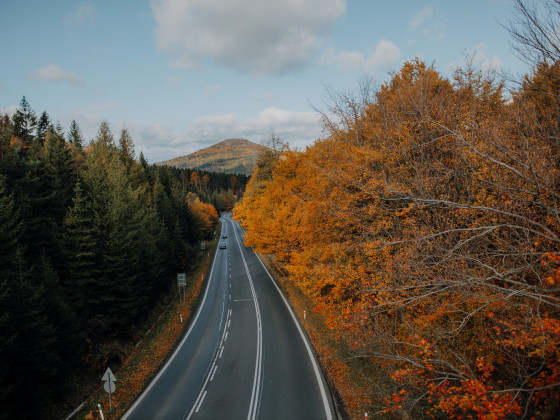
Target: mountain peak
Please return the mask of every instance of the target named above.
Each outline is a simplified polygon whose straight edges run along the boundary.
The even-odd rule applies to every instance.
[[[230,138],[185,156],[180,157],[157,163],[157,165],[165,165],[215,172],[252,174],[254,169],[259,151],[262,146],[243,138]]]

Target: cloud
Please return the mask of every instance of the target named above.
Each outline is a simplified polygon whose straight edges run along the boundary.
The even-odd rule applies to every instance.
[[[127,122],[126,125],[130,131],[138,151],[142,151],[148,161],[153,163],[189,154],[225,139],[235,137],[246,138],[254,142],[259,143],[269,138],[272,133],[286,141],[293,147],[301,148],[310,144],[320,136],[319,114],[312,112],[296,112],[272,107],[263,110],[253,117],[243,117],[235,113],[207,115],[202,116],[192,121],[184,131],[179,131],[171,127],[156,124],[152,125],[146,125]]]
[[[13,106],[4,107],[0,108],[0,115],[7,115],[11,117],[12,117],[15,112],[19,109],[19,107],[15,105],[11,105]]]
[[[84,84],[79,77],[74,73],[69,73],[60,67],[54,64],[50,64],[38,69],[31,74],[31,79],[38,80],[53,81],[55,82],[64,81],[77,86],[81,86]]]
[[[300,112],[271,107],[265,108],[256,115],[245,117],[234,113],[205,115],[195,119],[183,130],[160,124],[149,124],[130,121],[115,121],[107,118],[106,111],[118,108],[119,104],[101,103],[75,109],[70,113],[61,117],[61,121],[67,128],[73,118],[77,121],[83,133],[87,143],[96,136],[101,121],[108,121],[113,134],[117,137],[121,127],[126,126],[132,136],[137,154],[141,151],[150,163],[155,163],[191,153],[228,138],[246,138],[258,144],[270,138],[272,133],[286,141],[294,148],[303,148],[319,138],[321,134],[319,114],[315,112]]]
[[[303,0],[293,1],[231,0],[151,0],[151,6],[156,25],[155,30],[156,43],[159,50],[173,56],[172,64],[174,68],[191,68],[202,65],[206,62],[215,62],[241,72],[256,75],[281,74],[304,65],[312,54],[320,48],[326,35],[335,21],[345,14],[346,8],[346,0]]]
[[[324,66],[335,65],[339,68],[350,70],[357,70],[369,72],[379,68],[386,68],[392,65],[401,58],[401,54],[400,50],[393,42],[382,39],[376,46],[374,50],[370,52],[366,57],[362,52],[354,51],[346,51],[336,52],[332,49],[326,50],[320,58],[319,64]]]
[[[416,29],[432,17],[433,13],[433,9],[429,6],[425,6],[425,7],[412,16],[408,24],[409,28],[412,30]]]
[[[451,70],[464,67],[470,64],[480,68],[484,73],[500,72],[503,68],[503,64],[499,56],[492,54],[489,57],[486,44],[481,43],[464,50],[462,60],[449,63],[447,67]]]
[[[503,64],[500,58],[496,55],[492,55],[491,57],[486,60],[481,64],[481,68],[483,72],[500,72],[503,68]]]
[[[70,26],[82,26],[93,22],[97,14],[97,10],[94,5],[88,2],[82,4],[75,10],[70,13],[65,19],[65,23]]]

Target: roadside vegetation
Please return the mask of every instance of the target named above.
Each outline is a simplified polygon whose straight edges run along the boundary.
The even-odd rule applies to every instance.
[[[517,16],[510,29],[519,54],[533,66],[531,72],[515,83],[483,71],[468,62],[448,78],[418,59],[407,62],[388,82],[376,88],[363,81],[357,93],[330,92],[330,108],[323,113],[325,136],[303,151],[291,151],[275,138],[271,150],[262,153],[242,201],[233,212],[246,231],[246,243],[265,255],[287,276],[282,281],[303,306],[317,313],[333,340],[314,340],[322,361],[353,419],[364,418],[364,414],[390,418],[558,418],[560,411],[560,99],[560,45],[557,34],[560,6],[555,0],[531,5],[516,1]],[[308,331],[312,338],[322,330],[315,326]]]
[[[111,407],[110,411],[108,395],[102,387],[98,387],[97,391],[92,395],[88,396],[87,403],[75,418],[80,419],[90,414],[95,418],[100,404],[106,420],[119,419],[134,402],[171,355],[180,340],[188,327],[199,298],[202,292],[206,276],[211,266],[218,239],[214,239],[208,243],[208,250],[201,250],[200,259],[188,276],[184,293],[185,299],[180,298],[177,286],[172,286],[169,292],[153,311],[145,325],[148,329],[142,339],[134,345],[130,344],[131,349],[129,355],[115,373],[117,379],[115,392],[112,396]],[[98,378],[98,383],[102,381]]]

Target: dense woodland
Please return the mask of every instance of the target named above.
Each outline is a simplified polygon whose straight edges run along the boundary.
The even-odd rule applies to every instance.
[[[259,252],[272,254],[290,278],[316,305],[315,310],[326,316],[334,333],[346,344],[347,351],[339,360],[355,364],[357,359],[373,377],[363,395],[347,395],[347,405],[359,396],[357,411],[399,418],[559,418],[560,410],[560,52],[557,31],[560,14],[560,2],[548,1],[545,16],[517,1],[517,19],[510,29],[520,55],[532,64],[532,72],[506,90],[504,80],[467,63],[449,79],[417,59],[406,63],[388,82],[375,89],[364,81],[356,93],[329,92],[332,99],[323,119],[326,136],[304,151],[291,151],[275,141],[275,149],[263,152],[241,203],[233,214],[247,230],[246,242]],[[339,383],[349,380],[341,369]]]
[[[187,271],[196,262],[201,242],[213,238],[218,222],[218,211],[229,211],[247,183],[247,177],[199,172],[162,166],[148,165],[142,154],[136,160],[133,142],[128,131],[124,128],[116,140],[106,122],[101,123],[96,137],[86,146],[79,126],[73,121],[67,135],[60,124],[53,124],[45,111],[38,117],[24,97],[14,116],[0,115],[0,305],[0,418],[39,418],[68,391],[69,379],[82,371],[101,371],[111,362],[118,364],[123,349],[118,343],[129,341],[139,334],[137,327],[162,294],[174,284],[176,273]]]

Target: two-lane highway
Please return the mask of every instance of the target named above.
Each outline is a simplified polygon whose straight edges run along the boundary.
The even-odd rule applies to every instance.
[[[226,235],[226,249],[217,249],[207,284],[197,312],[180,344],[166,364],[123,418],[129,420],[152,419],[331,419],[336,418],[330,392],[308,342],[288,304],[256,254],[249,248],[244,247],[242,232],[238,224],[231,220],[231,214],[222,217],[222,234]]]

